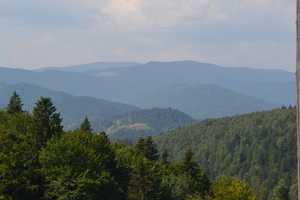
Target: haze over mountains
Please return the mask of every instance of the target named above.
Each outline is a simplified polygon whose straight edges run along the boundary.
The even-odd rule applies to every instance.
[[[63,68],[46,68],[33,71],[18,69],[0,68],[0,82],[5,83],[3,88],[19,83],[28,83],[52,90],[63,92],[78,96],[88,96],[104,100],[128,104],[145,109],[156,107],[168,108],[170,107],[184,112],[198,119],[213,118],[233,115],[262,110],[267,110],[278,107],[291,105],[295,105],[295,76],[293,73],[281,70],[269,70],[242,68],[221,67],[216,65],[191,61],[181,61],[177,62],[150,62],[145,64],[135,63],[94,63],[76,66],[72,66]],[[5,93],[0,93],[0,106],[6,105],[14,87],[10,86],[12,91]],[[35,91],[27,85],[20,91],[17,90],[23,100],[21,92],[28,94]],[[43,95],[53,98],[49,92],[45,92]],[[34,99],[31,105],[38,99]],[[83,104],[94,104],[91,102]]]
[[[23,109],[28,111],[32,111],[32,109],[41,96],[46,97],[51,97],[53,103],[57,109],[58,112],[61,112],[61,116],[63,119],[63,124],[67,130],[69,126],[70,127],[77,127],[83,120],[86,114],[91,119],[103,118],[120,114],[127,113],[132,111],[141,110],[138,107],[120,103],[112,102],[92,97],[88,97],[84,96],[79,97],[62,92],[60,92],[30,84],[26,83],[20,83],[11,85],[0,84],[0,103],[1,101],[3,106],[2,108],[6,107],[9,102],[9,99],[12,94],[12,91],[16,90],[21,98],[23,105],[24,103]],[[4,101],[6,104],[5,106]]]

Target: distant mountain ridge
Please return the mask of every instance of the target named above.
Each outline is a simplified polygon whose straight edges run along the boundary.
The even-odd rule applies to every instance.
[[[281,104],[276,104],[250,96],[245,95],[228,89],[223,88],[219,86],[210,84],[198,84],[196,85],[179,85],[165,88],[155,93],[143,96],[143,97],[133,102],[133,105],[144,108],[148,106],[151,107],[168,107],[168,105],[172,105],[172,109],[173,108],[184,111],[193,117],[197,119],[216,118],[226,116],[233,116],[239,114],[247,113],[256,111],[269,110],[277,107],[281,107]]]
[[[41,96],[46,97],[50,97],[54,105],[57,109],[57,112],[61,112],[61,116],[66,129],[71,128],[74,126],[77,128],[87,114],[90,119],[93,119],[111,116],[129,112],[141,109],[135,106],[120,103],[110,102],[102,99],[98,99],[93,97],[87,97],[83,96],[79,97],[62,92],[60,92],[44,88],[34,85],[26,83],[19,83],[12,85],[7,85],[0,88],[0,109],[6,107],[12,94],[14,90],[18,93],[24,106],[22,110],[31,111],[35,104],[33,104],[39,100]]]
[[[257,109],[263,110],[277,107],[283,105],[287,106],[295,101],[295,77],[294,73],[288,72],[281,70],[268,70],[244,68],[237,68],[223,67],[211,64],[194,62],[195,61],[179,61],[177,62],[151,62],[144,64],[137,63],[136,65],[132,66],[113,67],[105,69],[96,63],[89,64],[89,69],[83,66],[75,66],[74,70],[83,72],[48,70],[39,72],[17,69],[0,68],[0,81],[9,84],[25,82],[41,86],[47,88],[72,94],[78,96],[89,96],[116,102],[133,105],[138,105],[143,108],[149,108],[159,106],[169,107],[179,109],[194,117],[199,117],[188,110],[184,110],[187,103],[181,100],[183,96],[189,94],[186,88],[193,88],[194,92],[190,99],[195,100],[189,102],[189,107],[199,108],[199,103],[206,98],[201,91],[199,85],[204,84],[208,85],[210,84],[224,88],[219,90],[227,89],[256,98],[251,100],[258,101],[257,97],[268,105]],[[181,93],[174,93],[170,95],[168,89],[174,87],[174,85],[185,86]],[[237,93],[232,93],[227,90],[230,94],[227,98],[227,102],[235,102]],[[205,104],[200,106],[218,108],[219,104],[212,104],[213,101],[209,100],[210,105]],[[169,104],[155,104],[156,100],[162,98],[163,96],[170,99],[162,99],[161,102],[169,102]],[[251,107],[248,101],[239,103],[245,107]],[[221,115],[203,115],[204,118],[221,116]],[[222,116],[228,116],[232,113],[223,112]],[[203,112],[199,109],[193,113]],[[251,109],[244,112],[251,112],[255,110]],[[224,104],[223,107],[232,107]],[[147,105],[142,101],[149,102]]]
[[[96,63],[92,63],[77,65],[73,66],[61,67],[49,67],[41,68],[33,70],[31,71],[40,72],[50,70],[68,71],[79,72],[84,72],[89,70],[98,69],[106,69],[114,67],[126,67],[140,65],[143,63],[131,62],[94,62]]]

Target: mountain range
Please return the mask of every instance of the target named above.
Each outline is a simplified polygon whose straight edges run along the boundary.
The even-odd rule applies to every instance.
[[[30,84],[26,83],[19,83],[11,85],[4,84],[0,84],[0,107],[2,104],[2,108],[6,107],[9,102],[10,97],[13,91],[17,91],[21,99],[23,106],[23,110],[29,111],[31,112],[37,101],[42,97],[50,97],[55,107],[57,108],[57,112],[60,112],[63,119],[63,124],[66,130],[73,127],[78,127],[80,123],[84,120],[85,114],[91,119],[105,118],[106,117],[122,114],[137,110],[141,110],[138,107],[120,103],[112,102],[92,97],[82,96],[79,97],[62,92],[56,91]]]
[[[143,109],[147,109],[155,107],[172,108],[180,110],[198,119],[213,118],[233,115],[256,111],[267,110],[278,107],[291,105],[295,105],[295,76],[293,73],[281,70],[269,70],[245,68],[240,68],[224,67],[206,63],[202,63],[191,61],[179,61],[174,62],[125,63],[94,63],[76,66],[71,66],[63,68],[44,68],[32,71],[20,69],[13,69],[0,67],[0,82],[10,85],[14,85],[20,83],[27,83],[41,87],[61,92],[68,93],[68,95],[89,97],[136,106]],[[22,92],[29,94],[30,89],[24,87]],[[6,105],[2,100],[0,106]],[[87,102],[84,104],[93,104],[93,102]],[[9,99],[6,93],[5,99]],[[21,90],[16,92],[21,94]],[[44,93],[47,97],[48,92]]]

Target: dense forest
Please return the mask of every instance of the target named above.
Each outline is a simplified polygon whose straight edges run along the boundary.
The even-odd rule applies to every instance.
[[[159,150],[166,149],[169,153],[170,157],[170,161],[174,163],[182,160],[183,153],[186,146],[191,146],[195,154],[195,158],[207,172],[210,178],[214,179],[221,175],[226,175],[233,176],[246,181],[253,187],[262,199],[272,199],[275,197],[279,187],[283,185],[290,188],[290,197],[297,200],[297,167],[296,126],[296,109],[292,106],[268,111],[258,112],[216,119],[209,119],[202,121],[165,133],[154,138]]]
[[[197,161],[193,150],[190,146],[186,146],[181,160],[172,164],[169,160],[169,152],[165,149],[159,154],[157,147],[151,136],[139,138],[133,147],[122,144],[111,143],[105,132],[93,133],[91,125],[86,116],[78,129],[66,132],[61,125],[62,120],[50,98],[40,97],[31,113],[22,110],[22,101],[15,91],[6,109],[0,110],[0,199],[83,199],[118,200],[159,200],[206,200],[237,199],[250,200],[261,199],[255,188],[250,188],[246,182],[235,177],[225,176],[220,176],[216,179],[211,179],[208,174]],[[289,188],[282,184],[275,195],[277,199],[289,198]]]
[[[295,108],[273,110],[274,111],[244,115],[248,123],[238,116],[200,122],[173,130],[156,138],[157,144],[164,144],[164,148],[160,151],[151,136],[138,138],[137,142],[131,147],[124,144],[112,143],[105,132],[97,133],[93,132],[91,124],[86,115],[78,129],[71,131],[63,131],[62,120],[50,98],[40,97],[31,113],[23,110],[21,98],[15,91],[9,103],[5,109],[0,110],[0,199],[89,199],[112,200],[218,200],[234,199],[251,200],[271,198],[279,199],[295,199],[295,156],[293,152],[294,146],[295,124],[291,121],[295,119]],[[195,144],[200,142],[196,136],[191,139],[189,135],[193,132],[201,131],[201,126],[212,129],[211,135],[217,134],[208,140],[203,140],[202,147],[195,148]],[[203,154],[198,153],[206,146],[217,148],[217,152],[207,152]],[[240,132],[240,136],[230,131],[230,126],[236,126]],[[174,140],[173,149],[168,144],[167,140]],[[272,132],[275,132],[275,144],[272,144]],[[214,162],[214,168],[206,168],[210,162]],[[252,133],[252,126],[257,127],[257,133]],[[275,186],[271,194],[266,190]],[[192,127],[197,127],[194,131],[186,132]],[[226,142],[228,137],[231,142],[229,147]],[[252,142],[257,142],[258,146],[253,147]],[[184,137],[177,137],[181,133],[185,133]],[[160,143],[158,138],[165,136]],[[259,149],[262,153],[257,153],[255,148]],[[250,187],[245,179],[252,183]],[[171,134],[172,138],[166,139]],[[182,142],[176,143],[176,139]],[[183,151],[177,150],[183,147]],[[268,168],[266,163],[271,164]]]
[[[149,136],[154,136],[175,128],[186,125],[196,122],[192,117],[178,110],[169,108],[168,109],[158,108],[154,108],[150,109],[140,110],[130,112],[125,114],[116,115],[109,117],[103,118],[99,118],[95,120],[91,120],[91,124],[95,132],[99,132],[103,130],[113,139],[118,138],[127,138],[133,140],[137,140],[140,136],[145,137]]]

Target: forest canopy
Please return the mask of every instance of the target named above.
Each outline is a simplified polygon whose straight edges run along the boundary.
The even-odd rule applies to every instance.
[[[257,136],[248,131],[249,139],[242,134],[239,139],[235,134],[229,138],[232,142],[230,148],[225,144],[218,143],[212,147],[222,147],[218,155],[199,154],[200,147],[195,148],[196,135],[189,143],[183,140],[190,137],[186,134],[181,139],[185,145],[174,143],[174,152],[172,152],[170,146],[166,145],[166,137],[159,140],[150,136],[139,138],[133,147],[122,144],[112,143],[104,131],[97,133],[93,133],[87,115],[82,123],[81,127],[72,131],[63,131],[62,120],[50,98],[42,97],[37,101],[32,113],[23,111],[20,99],[14,94],[11,100],[17,100],[20,104],[19,112],[8,112],[9,104],[6,110],[0,110],[0,199],[61,199],[146,200],[150,199],[187,200],[200,199],[204,200],[223,199],[264,199],[269,193],[264,191],[270,181],[261,178],[262,183],[248,185],[246,181],[250,176],[250,182],[264,172],[264,162],[260,157],[246,154],[243,161],[237,161],[234,153],[228,163],[234,163],[227,170],[225,161],[216,156],[227,156],[223,151],[227,150],[227,155],[231,154],[231,148],[239,150],[241,144],[251,150],[251,143]],[[292,140],[292,135],[285,139],[289,131],[294,132],[292,123],[288,129],[285,125],[292,121],[295,110],[290,109],[272,111],[264,117],[259,118],[259,113],[254,113],[259,123],[267,122],[272,115],[275,121],[270,126],[277,130],[278,137],[275,144],[279,146],[275,155],[286,157],[285,163],[277,164],[278,157],[272,160],[276,170],[282,170],[277,180],[284,180],[270,184],[275,184],[276,191],[270,195],[277,198],[285,198],[294,185],[293,174],[288,165],[294,165],[294,160],[288,156],[290,149],[285,144],[286,140]],[[174,132],[181,131],[187,133],[188,127],[203,125],[208,126],[222,124],[222,128],[218,133],[215,129],[218,138],[222,138],[226,141],[222,131],[229,131],[228,124],[238,124],[238,119],[235,119],[235,123],[230,123],[230,118],[224,118],[224,123],[212,120],[208,120],[185,127],[180,127],[159,137],[174,134],[174,139],[179,140]],[[250,160],[256,168],[250,165],[248,176],[238,177],[235,173],[246,159]],[[215,168],[205,168],[211,160],[218,161]],[[208,145],[218,141],[212,138],[210,143],[206,140]],[[244,152],[238,151],[241,160]],[[160,150],[162,142],[164,142],[164,148]],[[207,156],[199,160],[199,155]],[[184,151],[175,151],[180,147]],[[263,143],[264,136],[259,138]],[[267,123],[265,128],[270,128]],[[250,116],[247,122],[251,122]],[[271,135],[268,131],[266,135]]]

